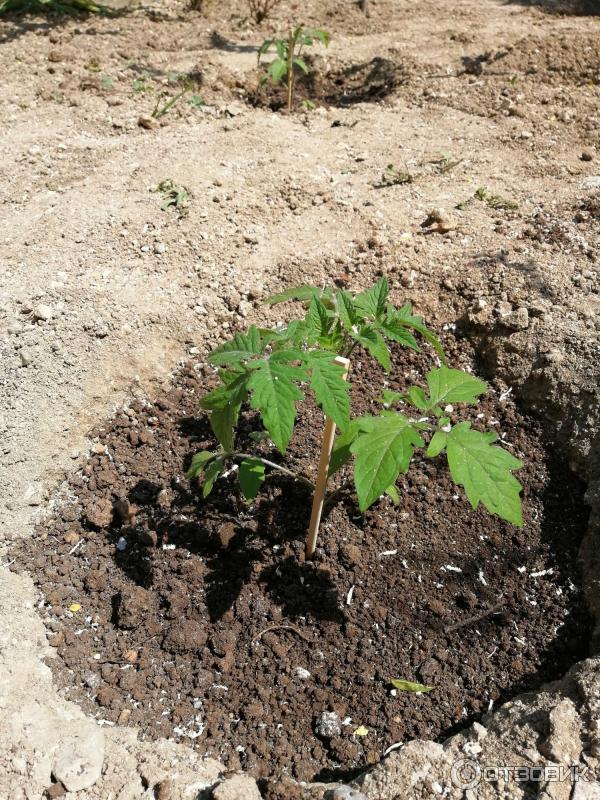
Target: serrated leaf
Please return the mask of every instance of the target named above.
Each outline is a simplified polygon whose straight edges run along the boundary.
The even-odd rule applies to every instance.
[[[348,384],[344,378],[345,368],[335,362],[332,354],[321,351],[313,351],[308,353],[307,362],[311,371],[310,386],[315,395],[317,401],[327,416],[331,418],[342,431],[346,429],[350,421],[350,411],[349,388]]]
[[[322,29],[307,29],[304,33],[309,37],[315,38],[320,40],[327,48],[330,42],[331,37],[329,33]]]
[[[278,57],[269,65],[268,71],[273,81],[277,82],[281,80],[287,72],[287,61]]]
[[[408,389],[406,397],[412,405],[421,410],[425,410],[429,408],[428,400],[424,391],[421,387],[412,386]]]
[[[393,306],[388,305],[386,316],[387,321],[393,320],[420,333],[423,337],[435,350],[443,364],[447,363],[446,356],[442,345],[439,340],[427,327],[420,316],[413,315],[410,303],[406,303],[402,308],[396,310]]]
[[[211,427],[218,441],[226,452],[231,452],[234,447],[235,427],[238,420],[240,408],[240,404],[236,403],[230,403],[222,408],[216,408],[211,411],[209,419]]]
[[[304,320],[293,320],[281,333],[282,340],[287,340],[293,346],[298,347],[304,344],[308,333],[307,326]]]
[[[301,69],[305,74],[309,74],[309,70],[304,60],[296,56],[293,60],[294,65],[295,65]]]
[[[328,335],[331,325],[331,320],[325,306],[317,296],[314,296],[311,301],[309,307],[306,317],[304,321],[306,326],[308,344],[312,344],[320,338]]]
[[[246,333],[237,333],[231,340],[216,348],[208,357],[209,362],[213,364],[233,364],[242,361],[246,361],[262,353],[265,347],[265,343],[261,336],[257,327],[252,325]]]
[[[399,413],[387,411],[378,417],[363,417],[360,422],[361,431],[349,449],[355,456],[354,479],[359,501],[359,510],[364,511],[378,499],[390,485],[395,484],[400,473],[407,471],[415,446],[423,446],[424,442],[410,420]]]
[[[491,444],[498,439],[494,432],[482,433],[472,429],[468,421],[455,425],[447,436],[446,448],[451,477],[455,483],[463,486],[473,509],[481,503],[492,513],[520,527],[523,523],[520,493],[522,489],[521,485],[511,472],[522,467],[522,462],[507,451]]]
[[[351,296],[347,292],[339,291],[336,296],[336,305],[339,317],[345,329],[349,331],[353,330],[354,326],[358,325],[362,317],[359,317],[358,310],[354,304]]]
[[[373,287],[357,295],[354,299],[354,304],[369,316],[375,319],[381,317],[385,310],[388,293],[388,286],[387,279],[383,275]]]
[[[293,300],[298,300],[309,304],[313,297],[321,295],[321,291],[319,288],[308,285],[301,285],[299,286],[293,287],[270,297],[265,302],[270,305],[273,305]]]
[[[241,489],[244,496],[249,501],[254,499],[264,480],[265,472],[265,465],[260,459],[254,458],[246,458],[239,464],[239,480]]]
[[[258,51],[258,58],[260,62],[260,57],[266,53],[270,48],[273,43],[273,40],[269,39],[265,40],[264,40],[260,47]]]
[[[352,420],[346,430],[336,438],[330,459],[328,476],[332,475],[352,458],[352,454],[350,447],[359,432],[359,426],[357,420]]]
[[[186,473],[186,477],[190,479],[195,478],[203,472],[208,461],[209,461],[215,457],[215,453],[211,451],[201,451],[193,456],[190,466]]]
[[[357,333],[353,333],[352,336],[380,363],[384,370],[389,371],[391,367],[391,361],[389,351],[383,337],[373,327],[365,326]]]
[[[420,349],[418,344],[414,337],[401,323],[395,320],[389,321],[385,320],[377,324],[377,329],[381,331],[383,335],[389,339],[412,349],[418,352]]]
[[[475,403],[478,396],[487,391],[487,383],[463,371],[442,366],[429,372],[427,376],[427,382],[430,394],[428,403],[430,408],[438,405],[443,406],[447,404],[460,402],[469,403]]]
[[[202,397],[200,400],[200,406],[206,410],[222,409],[231,404],[236,404],[240,405],[245,401],[247,393],[246,383],[248,378],[248,372],[221,372],[220,375],[223,384]]]
[[[414,682],[398,679],[391,679],[390,682],[393,687],[402,691],[427,693],[433,690],[434,687],[429,686]]]
[[[386,407],[390,407],[397,404],[404,399],[404,395],[399,392],[387,389],[383,389],[379,402],[383,403]]]
[[[223,472],[224,462],[222,458],[217,458],[208,465],[204,474],[204,481],[202,489],[202,493],[204,498],[208,497],[212,490],[215,482],[222,472]]]
[[[304,399],[304,395],[297,387],[293,381],[308,381],[308,375],[304,369],[276,361],[265,360],[258,362],[248,381],[248,388],[252,391],[251,404],[252,408],[259,410],[264,425],[273,441],[282,454],[284,453],[292,434],[296,413],[296,401]]]
[[[443,431],[436,431],[433,436],[426,451],[426,456],[432,458],[438,456],[446,446],[447,440],[447,433]]]

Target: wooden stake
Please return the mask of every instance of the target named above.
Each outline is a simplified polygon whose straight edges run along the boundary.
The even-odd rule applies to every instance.
[[[327,483],[331,452],[333,447],[336,427],[335,422],[326,416],[321,450],[310,521],[306,544],[305,555],[307,559],[311,558],[315,552],[318,533],[323,507]],[[344,367],[344,381],[347,377],[350,364],[349,359],[339,356],[335,358],[335,363]]]

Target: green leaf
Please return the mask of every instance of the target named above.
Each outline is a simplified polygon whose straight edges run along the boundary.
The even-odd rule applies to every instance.
[[[274,82],[278,82],[286,75],[287,71],[287,63],[284,59],[276,58],[269,66],[268,71],[271,77]]]
[[[259,458],[246,458],[240,463],[239,470],[239,481],[242,492],[245,498],[250,501],[254,499],[264,480],[265,472],[265,465]]]
[[[281,332],[282,339],[287,339],[293,346],[298,347],[305,343],[308,333],[307,326],[304,320],[294,320],[288,324],[286,329]]]
[[[382,316],[385,310],[386,302],[388,294],[388,285],[387,280],[384,275],[373,287],[357,295],[354,299],[355,305],[369,316],[376,319]]]
[[[270,48],[273,43],[273,40],[268,39],[263,41],[258,51],[258,58],[259,64],[261,56],[265,54]]]
[[[186,473],[186,477],[190,479],[194,478],[202,474],[208,461],[214,458],[216,454],[211,451],[203,451],[195,454],[193,457],[189,468]]]
[[[404,395],[400,392],[394,391],[387,389],[383,389],[379,402],[383,403],[386,407],[390,407],[395,405],[404,399]]]
[[[302,285],[290,288],[282,292],[267,298],[266,303],[272,305],[292,300],[299,300],[308,304],[315,296],[320,297],[322,292],[319,288],[308,285]]]
[[[282,454],[284,453],[292,434],[296,413],[296,401],[305,399],[303,393],[295,386],[294,381],[304,381],[309,379],[305,369],[288,365],[281,362],[268,360],[258,362],[248,381],[248,387],[252,390],[251,407],[259,410],[264,425],[273,441]]]
[[[351,446],[359,432],[358,420],[352,420],[346,430],[336,438],[330,459],[328,474],[330,476],[347,463],[352,458]]]
[[[306,29],[304,32],[307,36],[315,38],[321,41],[324,46],[328,47],[331,39],[330,33],[322,29]]]
[[[520,527],[523,523],[520,494],[522,487],[511,471],[522,467],[522,462],[504,449],[491,445],[498,438],[494,432],[482,433],[471,429],[469,422],[463,422],[456,425],[447,436],[447,455],[452,479],[457,484],[462,485],[473,508],[477,508],[480,501],[492,513]]]
[[[247,393],[246,383],[248,378],[248,372],[242,372],[244,373],[222,371],[219,376],[224,383],[205,395],[200,400],[200,404],[201,408],[211,411],[215,409],[222,409],[231,404],[236,404],[240,405],[245,401]]]
[[[325,306],[317,296],[313,296],[305,320],[308,343],[312,344],[317,341],[320,337],[327,337],[331,326],[331,321]]]
[[[385,494],[387,494],[395,505],[400,505],[400,496],[397,488],[395,484],[390,484],[385,491]]]
[[[213,409],[210,414],[210,421],[211,427],[217,439],[225,451],[230,452],[234,449],[235,427],[238,420],[240,408],[240,404],[236,403],[229,403],[225,407]]]
[[[313,351],[308,354],[307,362],[311,371],[310,386],[315,395],[317,401],[327,416],[331,418],[342,431],[346,429],[350,421],[350,411],[349,388],[348,383],[344,378],[345,368],[335,362],[332,354],[322,351]]]
[[[380,363],[384,370],[389,371],[391,367],[391,361],[389,351],[383,337],[373,327],[365,326],[357,333],[353,333],[352,336]]]
[[[426,456],[432,458],[438,456],[446,446],[447,442],[447,433],[443,431],[436,431],[433,436],[426,451]]]
[[[265,344],[256,326],[252,325],[246,333],[238,333],[229,341],[213,350],[208,359],[211,364],[232,364],[248,360],[255,356],[259,355],[263,352]]]
[[[385,321],[377,324],[377,328],[389,339],[412,349],[416,351],[420,350],[418,343],[412,335],[408,331],[405,326],[396,320]]]
[[[428,372],[427,379],[430,395],[428,403],[430,408],[437,405],[443,406],[450,403],[475,403],[478,396],[487,391],[487,383],[463,371],[443,366]]]
[[[203,497],[206,498],[211,492],[217,479],[221,474],[223,472],[224,462],[222,458],[217,458],[209,464],[205,472],[205,477],[202,490]]]
[[[345,329],[351,332],[359,323],[361,318],[358,314],[352,298],[347,292],[339,291],[336,295],[336,305],[339,317]]]
[[[304,60],[296,56],[293,60],[294,65],[295,65],[301,69],[305,74],[309,74],[309,69]]]
[[[358,496],[360,510],[364,512],[391,484],[395,484],[399,474],[407,471],[415,446],[423,446],[424,442],[410,420],[397,412],[385,411],[378,417],[365,417],[360,420],[361,431],[351,446],[351,451],[355,456],[354,478]]]
[[[395,688],[402,691],[427,693],[433,690],[434,687],[429,686],[418,683],[397,679],[393,679],[389,681]]]
[[[427,328],[423,322],[421,317],[413,315],[410,303],[406,303],[403,307],[397,310],[393,306],[388,305],[386,317],[387,321],[393,320],[420,333],[423,337],[435,350],[443,364],[447,363],[446,356],[442,345],[438,338]]]
[[[427,410],[429,407],[429,403],[424,390],[420,387],[413,386],[408,389],[406,397],[409,400],[411,404],[420,410]]]

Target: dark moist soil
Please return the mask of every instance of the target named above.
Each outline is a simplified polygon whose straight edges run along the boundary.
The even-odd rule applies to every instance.
[[[22,547],[15,567],[31,573],[44,600],[41,608],[57,658],[52,660],[56,677],[69,697],[98,719],[138,726],[143,737],[176,737],[238,769],[240,765],[258,777],[291,775],[299,779],[346,777],[379,760],[390,745],[417,737],[442,738],[514,694],[559,676],[576,660],[586,655],[589,624],[579,586],[577,551],[586,524],[581,485],[552,453],[536,422],[520,414],[508,396],[500,400],[498,386],[479,407],[477,424],[497,431],[511,451],[523,459],[525,526],[520,530],[468,505],[461,490],[451,484],[443,457],[428,461],[416,456],[409,475],[398,481],[402,503],[397,508],[386,497],[361,517],[351,494],[344,495],[325,515],[316,560],[305,564],[302,553],[312,498],[305,488],[284,477],[270,477],[253,506],[241,499],[234,474],[220,480],[207,502],[183,475],[194,452],[215,445],[205,415],[198,411],[198,398],[216,382],[212,368],[190,363],[181,371],[168,394],[152,404],[136,401],[96,432],[98,442],[84,467],[71,479],[67,498],[33,540]],[[317,408],[302,410],[286,464],[313,476],[323,419]],[[354,411],[376,410],[372,399],[384,375],[359,353],[353,360],[352,391]],[[396,389],[420,380],[431,354],[398,350],[388,384]],[[327,739],[315,735],[315,719],[326,710],[336,711],[342,721],[340,734]],[[241,443],[281,460],[265,443],[257,447],[247,435],[260,426],[255,414],[245,412]],[[418,695],[392,691],[392,677],[433,685],[432,693]],[[452,364],[466,366],[473,355],[465,342],[448,341]],[[354,733],[361,725],[369,730],[364,737]]]

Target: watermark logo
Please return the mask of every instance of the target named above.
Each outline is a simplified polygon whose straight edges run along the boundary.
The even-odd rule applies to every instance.
[[[477,788],[482,782],[495,783],[499,782],[532,783],[537,783],[541,784],[566,781],[573,782],[583,781],[592,782],[596,779],[590,768],[586,766],[575,765],[570,767],[563,765],[543,765],[535,766],[513,765],[508,766],[490,765],[480,765],[475,758],[465,757],[454,762],[451,769],[451,781],[454,786],[465,790]]]

